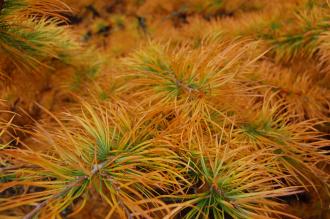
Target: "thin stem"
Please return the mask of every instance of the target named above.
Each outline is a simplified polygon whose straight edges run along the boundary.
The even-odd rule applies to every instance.
[[[90,175],[86,175],[78,177],[77,176],[77,180],[73,182],[66,186],[62,192],[52,195],[50,198],[38,204],[33,210],[23,217],[23,219],[31,219],[44,207],[51,201],[56,199],[64,195],[74,187],[82,184],[84,180],[85,180],[92,177],[104,167],[104,166],[108,164],[108,161],[104,161],[103,163],[97,164],[94,165]]]
[[[34,168],[38,166],[32,165],[17,165],[17,166],[1,167],[0,169],[0,173],[2,173],[6,171],[8,171],[20,169],[25,168]]]
[[[115,195],[118,201],[118,203],[124,210],[128,218],[129,219],[133,218],[132,217],[132,216],[129,210],[125,205],[121,199],[119,193],[120,189],[121,190],[119,186],[118,186],[116,182],[115,183],[113,179],[110,175],[107,179],[109,180],[111,184],[114,188],[116,193]]]
[[[33,210],[23,217],[23,219],[31,219],[44,207],[51,201],[60,197],[65,194],[71,189],[76,186],[82,183],[88,177],[84,176],[82,176],[78,178],[78,180],[72,183],[71,182],[68,186],[67,185],[63,191],[57,194],[55,194],[48,199],[38,204]]]

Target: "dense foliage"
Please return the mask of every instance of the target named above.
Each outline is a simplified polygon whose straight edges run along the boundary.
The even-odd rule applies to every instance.
[[[330,192],[329,182],[330,48],[330,3],[325,0],[276,0],[272,1],[254,0],[137,0],[113,1],[0,0],[0,214],[0,218],[189,218],[329,218]]]

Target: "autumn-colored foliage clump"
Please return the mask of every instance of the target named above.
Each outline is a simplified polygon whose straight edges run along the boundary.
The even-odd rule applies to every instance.
[[[330,3],[324,0],[285,0],[265,1],[225,0],[213,1],[188,0],[102,1],[8,0],[0,3],[0,218],[216,218],[328,218],[330,199],[329,142],[330,88]]]

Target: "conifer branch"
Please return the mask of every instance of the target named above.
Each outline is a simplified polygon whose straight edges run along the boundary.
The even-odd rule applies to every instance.
[[[79,176],[76,181],[72,182],[63,189],[63,191],[57,194],[52,195],[51,197],[40,203],[31,211],[26,215],[22,218],[25,219],[31,219],[43,208],[52,201],[57,199],[64,195],[68,192],[73,188],[77,186],[79,186],[86,180],[91,178],[96,174],[105,166],[106,166],[109,161],[108,160],[98,164],[96,164],[94,165],[90,175]]]

